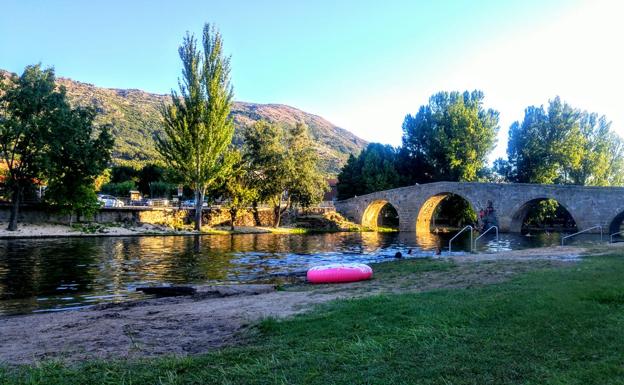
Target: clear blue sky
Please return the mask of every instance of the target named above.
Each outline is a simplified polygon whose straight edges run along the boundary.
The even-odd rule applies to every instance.
[[[264,103],[284,103],[320,115],[368,140],[400,144],[402,117],[416,111],[434,91],[445,89],[481,88],[486,94],[488,105],[501,111],[501,133],[497,155],[504,153],[506,131],[511,121],[521,118],[527,104],[541,104],[558,94],[575,105],[607,114],[619,127],[622,123],[621,107],[596,100],[598,94],[622,83],[620,60],[606,55],[611,64],[590,69],[592,74],[607,73],[617,78],[607,83],[607,74],[595,79],[585,70],[604,54],[594,51],[610,47],[582,46],[593,59],[570,69],[580,54],[569,48],[570,40],[579,40],[579,31],[593,30],[589,44],[615,34],[614,45],[623,36],[616,16],[621,9],[617,1],[591,2],[558,0],[484,1],[149,1],[50,1],[4,0],[0,6],[0,68],[20,73],[25,65],[38,62],[55,67],[57,75],[105,87],[136,88],[165,94],[175,85],[181,69],[177,49],[186,31],[199,34],[204,22],[215,23],[223,34],[226,51],[232,55],[232,79],[237,100]],[[562,68],[584,77],[586,82],[575,88],[563,77]],[[550,82],[548,74],[562,77],[557,81]]]

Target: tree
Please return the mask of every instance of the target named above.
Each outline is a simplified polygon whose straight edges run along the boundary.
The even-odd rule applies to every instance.
[[[579,185],[611,186],[616,185],[622,185],[622,164],[624,159],[622,151],[622,140],[614,133],[610,130],[611,122],[607,121],[606,116],[599,116],[595,113],[582,112],[580,118],[579,122],[581,134],[583,137],[583,156],[580,161],[578,167],[572,169],[567,172],[571,183]]]
[[[507,152],[508,160],[506,170],[511,181],[526,183],[546,183],[592,185],[618,185],[622,183],[623,146],[621,139],[610,130],[610,122],[603,116],[576,109],[557,98],[550,101],[546,111],[543,106],[537,107],[533,106],[527,107],[523,121],[513,123],[510,128]]]
[[[221,196],[227,200],[226,206],[230,214],[230,222],[231,230],[235,230],[235,223],[239,211],[249,206],[253,201],[257,199],[258,192],[253,183],[253,175],[249,172],[250,169],[243,159],[239,150],[232,150],[234,162],[230,172],[225,176],[221,192]]]
[[[93,119],[95,115],[94,110],[82,108],[72,109],[67,100],[64,88],[56,86],[54,71],[50,68],[42,70],[40,65],[27,66],[21,76],[13,76],[7,81],[2,81],[2,91],[0,97],[0,151],[6,167],[6,183],[11,192],[12,206],[8,229],[12,231],[17,230],[17,222],[22,193],[36,180],[49,179],[49,200],[59,207],[72,212],[92,212],[96,200],[93,188],[94,179],[105,167],[109,159],[112,140],[107,127],[102,127],[97,138],[93,133]]]
[[[431,97],[428,105],[421,106],[416,116],[407,115],[403,124],[403,146],[411,158],[420,163],[426,165],[425,171],[432,172],[432,180],[463,181],[471,181],[477,179],[477,173],[485,164],[487,154],[493,149],[498,128],[499,115],[497,111],[483,108],[483,93],[479,91],[467,92],[462,93],[458,92],[439,92]],[[414,179],[427,178],[423,175],[418,175],[422,170],[414,169]]]
[[[0,148],[6,168],[6,184],[11,193],[12,206],[8,230],[13,231],[17,230],[17,222],[19,207],[23,191],[36,179],[41,177],[45,164],[44,159],[50,126],[58,120],[56,111],[63,107],[64,94],[60,90],[56,90],[54,72],[51,68],[43,70],[39,65],[27,66],[21,77],[13,76],[7,81],[2,82],[2,95],[0,99]]]
[[[108,126],[100,127],[96,136],[93,123],[95,112],[92,108],[78,108],[73,110],[67,110],[62,123],[52,130],[48,144],[51,150],[47,156],[46,176],[48,180],[48,189],[45,197],[47,202],[58,209],[69,214],[71,224],[73,213],[78,219],[82,216],[93,216],[99,207],[95,191],[95,180],[106,168],[111,158],[111,152],[114,142]]]
[[[195,230],[201,230],[203,200],[207,192],[218,187],[218,182],[231,169],[232,159],[228,156],[227,147],[231,144],[234,128],[233,120],[230,115],[233,93],[229,78],[230,68],[230,59],[223,56],[222,39],[220,33],[206,23],[203,32],[203,52],[198,48],[194,36],[187,34],[179,51],[183,66],[182,78],[179,82],[179,93],[172,89],[171,95],[172,103],[161,107],[161,114],[164,122],[163,133],[155,136],[157,149],[167,166],[171,168],[194,190],[195,200]]]
[[[351,155],[338,177],[338,199],[344,199],[377,191],[394,188],[404,185],[405,180],[402,179],[398,171],[399,167],[398,162],[398,151],[391,146],[378,143],[371,143],[356,157]]]
[[[505,176],[509,181],[524,183],[543,183],[593,185],[622,185],[622,180],[624,161],[624,145],[619,137],[610,131],[610,124],[604,116],[575,109],[557,97],[549,101],[548,108],[532,106],[526,107],[523,122],[513,122],[510,128],[507,152],[508,160],[498,160],[495,164],[498,173]],[[555,218],[564,218],[565,211],[555,200],[545,200],[537,203],[530,212],[526,219],[527,224],[536,225],[548,222],[553,222]]]
[[[358,195],[362,195],[363,187],[361,175],[361,167],[360,156],[357,157],[352,154],[350,154],[348,159],[338,175],[337,192],[337,199],[340,200],[347,199]]]
[[[298,123],[289,130],[288,157],[292,163],[292,172],[287,191],[290,199],[291,205],[298,205],[304,207],[308,207],[321,201],[325,192],[329,187],[325,178],[320,170],[319,156],[309,135],[307,126],[302,123]]]
[[[563,183],[566,178],[564,172],[580,165],[583,149],[582,137],[578,123],[579,112],[568,105],[561,102],[558,97],[549,102],[548,112],[542,107],[529,106],[525,110],[525,115],[522,123],[515,122],[510,126],[507,154],[509,163],[511,167],[511,178],[512,182],[529,183]]]
[[[138,174],[138,185],[139,191],[143,194],[150,194],[151,197],[154,197],[153,191],[153,184],[159,182],[165,183],[164,179],[165,177],[165,169],[159,165],[151,163],[153,164],[148,164],[142,167]]]
[[[252,203],[256,224],[260,225],[260,220],[257,207],[260,202],[269,202],[280,209],[291,171],[286,155],[284,144],[285,140],[284,131],[277,125],[261,120],[245,128],[244,133],[243,158],[253,176],[253,185],[259,193]]]
[[[257,198],[253,203],[257,224],[259,220],[257,213],[257,204],[261,201],[267,202],[274,208],[274,227],[279,227],[283,213],[295,204],[308,206],[321,200],[325,185],[325,181],[322,175],[318,170],[319,159],[317,154],[313,148],[305,125],[299,124],[287,130],[277,125],[262,121],[258,121],[253,125],[246,128],[244,134],[243,158],[248,165],[253,176],[254,186],[258,192]]]

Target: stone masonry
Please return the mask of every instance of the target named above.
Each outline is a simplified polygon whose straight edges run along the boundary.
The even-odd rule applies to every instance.
[[[396,210],[399,216],[399,227],[401,231],[428,232],[434,210],[443,198],[450,194],[455,194],[465,199],[477,214],[481,210],[486,210],[490,201],[501,232],[519,232],[531,203],[545,199],[554,199],[568,211],[576,222],[577,228],[581,230],[600,225],[605,232],[613,233],[619,230],[620,224],[624,218],[624,187],[593,187],[566,185],[512,184],[465,182],[438,182],[381,191],[336,202],[336,210],[349,219],[366,226],[375,227],[379,211],[386,203],[390,203]]]

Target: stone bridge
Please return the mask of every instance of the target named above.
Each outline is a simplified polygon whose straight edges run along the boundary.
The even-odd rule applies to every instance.
[[[536,202],[547,199],[554,199],[568,211],[574,220],[579,231],[601,224],[605,232],[613,233],[619,231],[620,225],[624,219],[624,187],[593,187],[565,185],[513,184],[466,182],[436,182],[381,191],[336,202],[337,211],[354,222],[371,227],[376,227],[379,213],[383,206],[389,203],[396,209],[399,217],[399,230],[404,231],[429,232],[431,221],[436,207],[448,194],[455,194],[465,199],[476,213],[483,209],[491,202],[501,232],[520,232],[524,220],[531,206]]]

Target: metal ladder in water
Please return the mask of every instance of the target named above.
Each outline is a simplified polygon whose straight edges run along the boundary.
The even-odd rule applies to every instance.
[[[491,230],[493,229],[495,230],[496,242],[496,250],[499,251],[500,244],[499,237],[499,230],[498,226],[490,226],[489,228],[477,237],[474,241],[474,243],[472,249],[473,252],[476,252],[477,241],[485,235]]]
[[[600,229],[601,241],[603,240],[603,232],[602,227],[601,225],[597,225],[592,227],[591,227],[575,233],[565,236],[561,238],[561,246],[564,246],[564,241],[569,238],[573,237],[580,234],[588,232],[595,229]],[[616,234],[612,234],[612,236],[614,235]]]
[[[449,254],[451,254],[452,250],[452,241],[465,231],[465,230],[470,229],[470,246],[472,249],[473,241],[473,233],[472,235],[473,230],[473,226],[469,225],[467,225],[454,236],[449,240]]]

